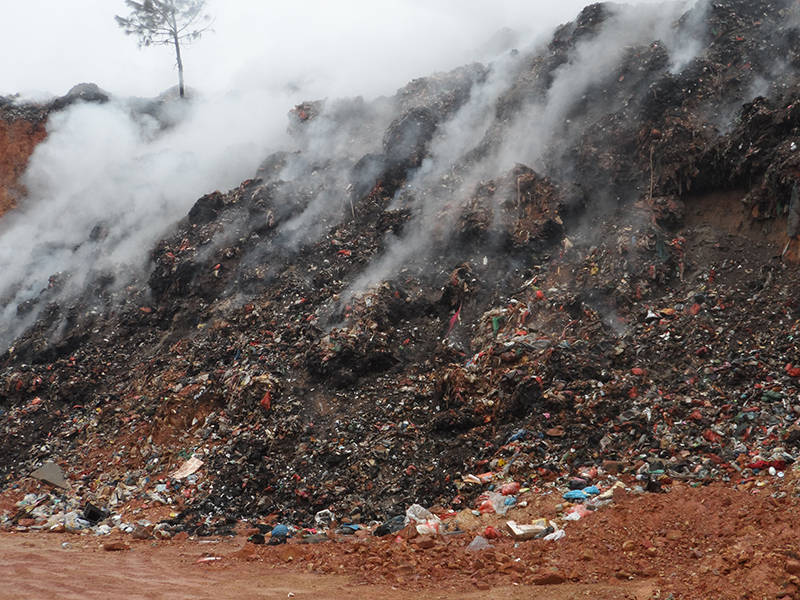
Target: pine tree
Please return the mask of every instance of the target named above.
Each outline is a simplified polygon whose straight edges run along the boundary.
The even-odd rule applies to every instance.
[[[198,39],[210,26],[210,16],[204,13],[205,0],[145,0],[141,2],[126,0],[126,5],[132,10],[128,17],[114,16],[118,24],[128,35],[137,35],[140,46],[163,45],[174,45],[179,78],[179,90],[181,99],[185,97],[183,64],[181,53],[181,43],[188,43]]]

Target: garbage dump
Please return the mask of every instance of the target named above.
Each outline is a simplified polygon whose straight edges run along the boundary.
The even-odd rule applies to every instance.
[[[625,540],[602,542],[620,507],[645,496],[655,515],[685,501],[687,514],[702,514],[692,490],[714,489],[716,502],[739,502],[797,502],[800,446],[800,310],[795,196],[800,163],[800,22],[796,3],[785,0],[722,0],[697,4],[670,27],[675,40],[687,36],[701,44],[684,65],[676,63],[675,46],[662,39],[638,40],[565,107],[549,150],[526,165],[524,153],[502,162],[508,139],[530,135],[529,109],[553,95],[553,83],[625,8],[594,4],[556,32],[548,46],[514,54],[507,86],[488,108],[491,119],[467,152],[441,168],[435,161],[443,141],[500,66],[474,65],[416,80],[388,99],[303,102],[288,114],[298,150],[267,157],[256,175],[230,191],[208,193],[152,250],[149,277],[95,300],[96,289],[67,304],[47,289],[38,301],[49,308],[0,358],[0,486],[14,503],[0,513],[0,527],[11,530],[87,531],[99,537],[117,531],[148,540],[235,534],[245,521],[251,543],[276,553],[292,547],[319,572],[337,572],[336,561],[381,582],[465,572],[474,585],[506,580],[542,585],[655,576],[679,542],[705,567],[685,580],[685,586],[723,580],[793,598],[799,584],[781,567],[753,582],[742,565],[767,565],[769,551],[740,547],[708,555],[688,527],[662,525],[656,538],[639,539],[635,523]],[[314,156],[314,134],[320,124],[372,144],[367,155]],[[632,558],[626,566],[583,568],[611,552]],[[352,541],[331,563],[316,543]],[[140,516],[155,506],[158,521]]]

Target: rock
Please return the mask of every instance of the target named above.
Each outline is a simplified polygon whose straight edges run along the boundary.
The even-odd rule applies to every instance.
[[[111,542],[107,542],[103,544],[103,550],[109,552],[124,551],[130,548],[127,544],[121,541],[113,541]]]
[[[789,559],[786,563],[785,569],[787,573],[794,575],[800,575],[800,561],[793,559]]]
[[[626,540],[622,545],[622,550],[625,552],[630,552],[634,550],[636,545],[632,540]]]
[[[419,534],[416,527],[413,523],[411,523],[398,532],[398,536],[404,539],[410,540],[416,538]]]
[[[628,580],[633,578],[632,574],[626,571],[622,570],[619,571],[615,573],[615,578],[622,580]]]
[[[566,577],[561,572],[554,568],[537,573],[533,578],[534,585],[555,585],[564,583],[566,581]]]
[[[421,536],[413,541],[413,544],[417,547],[421,549],[427,549],[431,548],[435,546],[435,541],[432,537],[428,536]]]

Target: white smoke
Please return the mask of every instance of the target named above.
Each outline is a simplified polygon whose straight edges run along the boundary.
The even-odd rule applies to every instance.
[[[443,193],[412,193],[415,218],[406,228],[407,235],[389,240],[388,250],[356,279],[342,297],[347,298],[389,277],[414,256],[424,253],[434,237],[432,231],[451,228],[458,212],[451,209],[467,202],[478,181],[507,171],[519,162],[537,168],[554,147],[565,143],[565,136],[576,135],[567,119],[571,109],[585,98],[590,88],[607,80],[619,66],[625,54],[633,47],[659,41],[665,44],[673,57],[672,66],[692,60],[684,43],[687,33],[676,28],[676,20],[699,3],[694,0],[653,5],[610,5],[611,14],[597,34],[579,42],[571,52],[568,61],[556,70],[551,84],[542,98],[531,98],[499,135],[501,142],[477,164],[470,164],[469,174],[451,187],[442,185],[442,178],[484,139],[498,100],[514,79],[515,61],[510,57],[496,63],[493,75],[479,88],[474,91],[471,99],[441,132],[433,144],[430,156],[409,180],[407,191],[443,190]],[[702,22],[699,18],[689,24],[689,31],[700,34]],[[610,113],[615,107],[602,107]],[[702,46],[694,46],[695,55]]]
[[[212,97],[174,107],[182,113],[174,126],[163,131],[153,117],[134,113],[126,102],[116,101],[101,105],[79,103],[52,115],[47,124],[48,139],[35,149],[23,179],[28,192],[17,209],[0,220],[0,260],[4,266],[0,295],[4,305],[0,322],[8,329],[3,338],[18,334],[27,323],[16,321],[16,305],[36,298],[47,287],[50,276],[60,274],[66,278],[62,296],[67,298],[82,291],[92,273],[103,272],[117,273],[119,285],[146,268],[149,250],[166,229],[184,216],[198,197],[217,188],[227,189],[252,175],[271,144],[280,144],[286,134],[273,115],[283,112],[288,98],[259,93],[244,93]]]
[[[428,2],[392,0],[380,3],[352,0],[334,3],[315,0],[303,3],[209,2],[216,31],[185,52],[188,86],[198,90],[174,126],[163,131],[153,119],[133,115],[127,102],[118,98],[105,105],[76,105],[50,117],[47,140],[36,149],[24,178],[29,194],[0,224],[0,259],[5,269],[0,284],[0,346],[12,339],[37,315],[36,309],[23,321],[17,316],[16,305],[37,298],[54,274],[68,274],[63,295],[81,290],[92,272],[117,271],[117,285],[125,284],[127,273],[145,270],[152,243],[185,214],[198,197],[215,189],[226,189],[253,175],[260,161],[272,150],[291,147],[285,133],[287,110],[302,100],[360,94],[368,99],[395,90],[412,78],[508,51],[509,44],[530,44],[547,38],[556,24],[572,19],[585,2],[578,0],[550,6],[516,0],[489,4],[477,0]],[[51,11],[52,3],[35,0],[14,5],[20,22],[37,22],[36,28],[18,28],[3,38],[9,54],[23,58],[0,65],[0,81],[19,90],[63,89],[79,81],[94,81],[113,93],[145,93],[155,82],[165,87],[175,79],[169,49],[136,51],[134,42],[115,29],[112,17],[126,8],[104,0],[74,0],[66,12]],[[409,185],[421,187],[441,176],[487,128],[493,104],[507,86],[515,62],[508,58],[496,60],[490,77],[433,143],[432,156]],[[556,80],[547,103],[529,108],[530,116],[544,110],[529,138],[536,140],[536,148],[516,146],[530,162],[545,146],[563,112],[556,105],[589,84],[602,60],[598,55],[618,47],[610,33],[592,47],[576,52],[574,65]],[[359,286],[375,282],[402,263],[409,247],[424,248],[428,231],[423,221],[437,214],[441,196],[417,207],[423,222],[410,239],[399,240],[379,263],[360,279]],[[293,224],[296,240],[308,239],[307,224],[323,223],[344,197],[338,180]],[[352,145],[335,130],[319,130],[312,153],[366,152],[377,139]],[[629,44],[657,24],[621,23],[618,32]],[[491,39],[493,33],[507,24],[515,29]],[[42,54],[42,49],[55,46],[63,52]],[[69,27],[70,19],[81,19],[81,26]],[[505,158],[493,156],[492,169]]]

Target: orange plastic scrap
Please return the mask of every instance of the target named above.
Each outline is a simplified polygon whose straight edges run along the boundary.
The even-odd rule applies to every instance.
[[[263,410],[269,411],[271,407],[271,394],[269,390],[268,389],[260,401],[260,405],[265,409]]]

